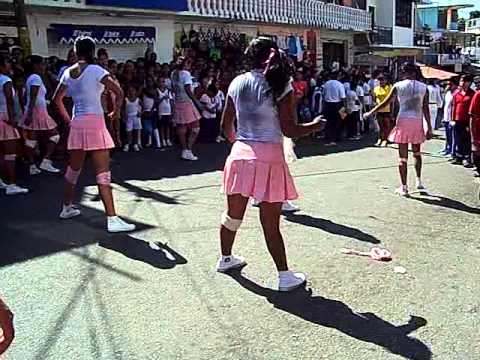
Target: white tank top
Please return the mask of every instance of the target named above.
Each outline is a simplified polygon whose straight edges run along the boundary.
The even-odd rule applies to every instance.
[[[138,97],[135,101],[131,102],[127,97],[125,100],[125,111],[128,118],[135,118],[140,116],[138,115],[141,110],[141,109]]]
[[[154,98],[149,97],[145,95],[143,97],[143,110],[149,112],[151,112],[154,106],[155,100]]]
[[[397,91],[397,95],[399,102],[400,107],[398,115],[398,118],[407,119],[412,119],[423,120],[423,104],[424,98],[426,94],[427,89],[427,85],[419,81],[415,80],[411,80],[407,79],[396,83],[394,87]]]

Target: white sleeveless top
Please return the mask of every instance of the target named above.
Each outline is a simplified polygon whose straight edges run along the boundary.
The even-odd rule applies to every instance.
[[[74,103],[74,107],[73,111],[74,117],[84,115],[99,115],[103,116],[104,113],[101,101],[101,96],[105,87],[101,82],[105,76],[109,75],[109,72],[97,65],[92,64],[87,66],[78,78],[72,78],[70,75],[71,67],[65,70],[64,74],[62,75],[61,84],[65,85],[68,89],[68,93],[72,98]]]
[[[415,80],[411,80],[407,79],[396,83],[394,87],[397,91],[397,96],[399,101],[400,107],[398,115],[398,118],[406,119],[423,120],[423,103],[427,90],[427,85],[419,81]]]
[[[6,98],[4,91],[4,85],[7,83],[12,82],[11,78],[5,75],[1,74],[0,77],[0,113],[8,113],[7,103]]]
[[[141,111],[140,102],[139,98],[138,98],[134,101],[130,101],[127,97],[125,100],[125,111],[128,119],[138,118],[139,116],[139,112]]]
[[[278,112],[270,87],[262,72],[254,70],[253,71],[240,75],[234,79],[229,88],[228,93],[235,105],[238,125],[237,136],[237,140],[265,142],[270,143],[283,143],[283,134],[281,128]],[[294,90],[290,82],[287,86],[284,92],[277,100],[278,101]]]

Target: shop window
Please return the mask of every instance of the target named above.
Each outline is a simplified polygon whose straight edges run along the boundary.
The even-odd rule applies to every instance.
[[[446,29],[447,27],[447,11],[442,9],[439,9],[438,14],[438,28],[441,29]]]
[[[412,26],[412,2],[408,0],[396,0],[396,6],[395,4],[396,14],[396,18],[395,20],[396,26],[403,27],[411,28]]]

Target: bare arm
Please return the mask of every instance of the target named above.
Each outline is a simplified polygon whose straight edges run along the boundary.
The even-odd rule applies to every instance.
[[[108,115],[111,119],[120,117],[122,107],[124,99],[124,95],[123,91],[117,81],[114,80],[110,75],[106,75],[101,81],[105,87],[105,91],[115,94],[115,102],[113,111]]]
[[[422,109],[424,117],[427,123],[428,128],[427,133],[427,139],[431,139],[433,136],[433,131],[431,123],[430,111],[429,106],[429,92],[427,88],[425,95],[423,99],[423,104]]]
[[[382,109],[390,104],[396,99],[397,95],[397,91],[394,87],[392,89],[385,99],[379,104],[372,109],[372,110],[365,114],[364,113],[364,117],[369,117],[373,115]]]
[[[14,101],[13,96],[13,86],[11,82],[8,82],[4,84],[4,92],[6,100],[7,109],[8,117],[8,123],[11,125],[15,125]]]
[[[35,106],[37,97],[38,97],[38,93],[40,89],[40,86],[39,86],[34,85],[30,86],[30,94],[29,105],[26,111],[26,118],[25,122],[27,126],[31,123],[32,119],[33,110]]]
[[[67,111],[63,102],[63,100],[67,93],[67,87],[64,85],[60,83],[57,88],[53,97],[53,102],[58,110],[60,115],[65,123],[68,124],[70,123],[70,117]]]
[[[285,136],[291,138],[297,138],[305,136],[310,134],[316,131],[320,131],[324,128],[325,124],[324,120],[318,117],[312,122],[304,124],[298,124],[298,120],[296,108],[296,100],[294,96],[293,92],[291,92],[278,102],[278,110],[282,131]]]
[[[227,100],[225,108],[223,112],[221,126],[226,136],[228,141],[232,143],[236,141],[236,137],[234,125],[236,118],[236,111],[234,103],[231,97],[227,95]]]

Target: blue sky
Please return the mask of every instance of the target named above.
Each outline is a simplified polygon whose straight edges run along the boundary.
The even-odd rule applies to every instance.
[[[480,1],[478,0],[438,0],[438,1],[440,5],[444,5],[463,4],[474,4],[476,3],[475,7],[465,9],[460,11],[460,16],[467,18],[469,17],[470,10],[471,11],[476,10],[480,10]],[[437,0],[435,0],[431,2],[436,2]]]

